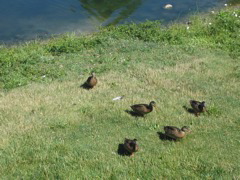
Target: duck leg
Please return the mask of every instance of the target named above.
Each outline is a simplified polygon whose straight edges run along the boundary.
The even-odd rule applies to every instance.
[[[134,153],[132,153],[131,152],[130,157],[134,157]]]
[[[209,116],[210,114],[208,110],[204,110],[206,111]]]
[[[195,111],[195,113],[194,113],[196,117],[198,117],[200,113]]]

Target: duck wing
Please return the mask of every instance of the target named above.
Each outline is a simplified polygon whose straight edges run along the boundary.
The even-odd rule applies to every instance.
[[[96,77],[92,76],[88,77],[88,79],[86,80],[86,84],[92,87],[96,85],[97,84],[97,80]]]
[[[182,131],[177,127],[173,126],[165,126],[164,129],[166,135],[170,137],[175,139],[179,137],[179,133]]]
[[[177,130],[181,130],[180,129],[174,126],[164,126],[164,131],[167,132],[172,132]]]
[[[204,106],[201,104],[198,105],[198,110],[201,112],[205,111],[204,110]]]
[[[190,100],[190,103],[193,109],[198,110],[199,108],[199,104],[200,106],[201,102],[193,100]]]
[[[124,146],[125,149],[129,152],[133,152],[133,145],[132,140],[128,139],[125,139]]]
[[[148,105],[146,104],[134,104],[136,105],[132,105],[131,107],[134,111],[143,112],[148,112]]]

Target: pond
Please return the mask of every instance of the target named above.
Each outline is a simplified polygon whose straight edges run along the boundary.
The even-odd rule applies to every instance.
[[[110,24],[119,24],[131,22],[141,22],[147,20],[161,20],[166,23],[174,20],[178,20],[192,13],[208,11],[212,8],[217,7],[224,7],[224,4],[228,2],[227,0],[7,0],[0,0],[0,43],[10,43],[39,38],[45,38],[55,34],[59,34],[67,32],[75,32],[80,33],[96,31],[98,26],[102,25],[102,26]],[[168,9],[163,8],[166,4],[170,4],[174,7]]]

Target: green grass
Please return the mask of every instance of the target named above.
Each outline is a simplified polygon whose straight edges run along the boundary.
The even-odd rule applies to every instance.
[[[233,9],[201,18],[193,16],[193,23],[187,31],[186,25],[174,24],[168,28],[160,27],[158,22],[148,22],[144,24],[113,27],[108,27],[95,34],[82,37],[71,35],[43,42],[36,42],[10,48],[2,47],[0,54],[1,71],[0,112],[0,179],[180,179],[240,179],[239,155],[240,143],[239,139],[240,115],[240,90],[239,35],[240,19],[233,16]],[[157,132],[162,132],[165,125],[183,126],[188,124],[193,132],[180,142],[163,141],[159,139]],[[152,100],[156,101],[158,107],[144,118],[135,118],[125,112],[134,103],[148,103]],[[133,158],[117,155],[118,145],[123,142],[125,137],[138,139],[140,149]],[[185,111],[182,106],[189,106],[189,99],[205,100],[211,115],[203,114],[198,118]],[[96,72],[99,82],[96,88],[89,91],[79,87],[85,81],[91,71]],[[124,99],[120,101],[112,101],[113,97],[125,95]]]

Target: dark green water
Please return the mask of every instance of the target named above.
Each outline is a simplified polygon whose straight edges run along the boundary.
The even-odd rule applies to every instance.
[[[94,32],[99,25],[116,24],[131,22],[141,22],[147,20],[161,20],[165,22],[169,22],[174,20],[178,20],[189,14],[196,12],[210,11],[211,8],[219,7],[223,7],[227,0],[0,0],[0,43],[9,43],[39,38],[45,38],[55,34],[60,34],[66,32]],[[162,7],[167,4],[172,4],[173,8],[167,10]]]

